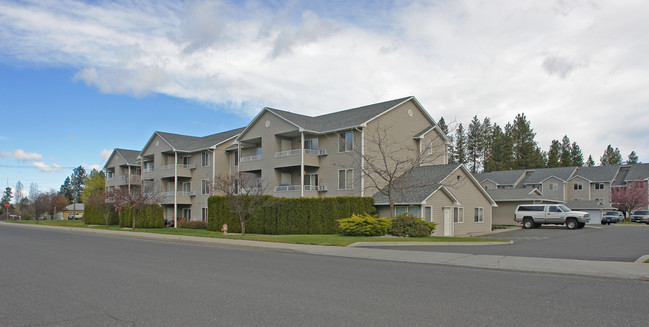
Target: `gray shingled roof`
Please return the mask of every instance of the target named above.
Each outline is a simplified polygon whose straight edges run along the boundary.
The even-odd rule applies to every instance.
[[[139,163],[138,159],[137,159],[141,151],[137,150],[131,150],[127,149],[115,148],[114,151],[120,154],[126,161],[128,165],[138,165]]]
[[[162,132],[155,132],[159,135],[168,142],[169,142],[172,147],[179,151],[188,152],[192,152],[206,149],[212,146],[220,143],[241,133],[244,128],[235,129],[202,137],[198,137],[185,135]]]
[[[506,202],[509,201],[535,201],[544,200],[558,202],[563,202],[559,201],[547,199],[537,193],[536,193],[535,189],[531,189],[526,189],[496,189],[498,190],[490,189],[486,192],[496,201]]]
[[[576,172],[573,176],[580,176],[590,181],[595,182],[612,182],[617,174],[621,166],[617,165],[611,165],[609,166],[604,166],[582,167],[578,167]]]
[[[569,208],[576,211],[581,210],[612,210],[616,208],[609,206],[603,205],[600,201],[592,200],[574,200],[572,201],[567,201],[565,205]]]
[[[635,181],[644,180],[648,178],[649,178],[649,164],[633,164],[635,165],[630,165],[630,167],[629,171],[624,180],[627,181]]]
[[[476,174],[476,179],[481,182],[486,181],[484,180],[489,180],[499,185],[514,185],[517,180],[528,170],[506,170],[504,171],[495,171],[483,173]]]
[[[553,176],[562,180],[567,181],[572,175],[575,171],[577,167],[559,167],[555,168],[551,168],[535,169],[521,182],[521,185],[530,184],[539,184],[548,178]]]
[[[358,126],[362,124],[405,101],[414,98],[411,96],[402,98],[355,108],[345,110],[323,115],[313,117],[294,113],[282,110],[271,108],[264,108],[267,110],[274,113],[288,121],[306,130],[317,132],[323,132],[339,130]]]
[[[460,166],[460,164],[449,164],[445,165],[423,166],[414,168],[409,174],[398,178],[394,183],[403,190],[392,198],[396,204],[419,204],[442,186],[440,183],[450,174]],[[389,204],[389,198],[380,192],[377,192],[373,197],[376,204]]]

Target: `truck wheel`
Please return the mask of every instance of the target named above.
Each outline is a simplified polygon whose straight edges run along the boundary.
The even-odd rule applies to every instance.
[[[580,229],[585,227],[585,223],[578,223],[578,228]],[[611,224],[609,223],[608,223],[609,225]]]
[[[601,223],[602,225],[606,225],[606,222],[605,221],[601,221]]]
[[[566,225],[567,229],[574,229],[578,228],[578,224],[577,220],[573,218],[570,218],[566,220]]]
[[[530,218],[525,218],[523,221],[523,228],[525,229],[529,229],[534,228],[534,223],[532,219]]]

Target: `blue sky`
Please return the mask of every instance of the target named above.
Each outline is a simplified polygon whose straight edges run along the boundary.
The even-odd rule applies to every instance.
[[[467,125],[474,115],[505,125],[519,113],[525,113],[537,133],[538,145],[546,151],[551,141],[567,135],[597,161],[608,144],[619,147],[624,157],[635,150],[643,163],[649,161],[649,75],[647,1],[601,1],[597,0],[523,1],[185,1],[87,2],[68,0],[0,1],[0,186],[14,186],[19,179],[27,190],[33,181],[43,190],[57,189],[76,166],[102,167],[109,152],[116,147],[140,149],[155,130],[201,136],[243,126],[265,105],[312,115],[316,115],[414,94],[434,118]]]

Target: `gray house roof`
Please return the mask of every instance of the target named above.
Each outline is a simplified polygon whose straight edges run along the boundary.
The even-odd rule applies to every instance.
[[[574,173],[578,167],[558,167],[556,168],[551,168],[535,169],[522,181],[521,185],[535,184],[539,184],[551,177],[555,177],[563,181],[567,181]]]
[[[481,182],[488,180],[498,185],[515,185],[516,183],[528,170],[507,170],[503,171],[495,171],[476,174],[476,178]]]
[[[536,189],[520,189],[507,189],[487,190],[487,193],[497,202],[511,202],[528,201],[533,202],[538,201],[553,202],[562,203],[563,201],[544,198],[540,192]]]
[[[230,139],[237,136],[244,128],[235,129],[202,137],[191,136],[157,131],[155,133],[167,142],[174,150],[182,152],[194,152],[207,149],[212,146],[217,145]]]
[[[574,200],[572,201],[567,201],[566,204],[567,207],[573,210],[613,210],[616,209],[610,206],[603,205],[602,201],[592,200]]]
[[[649,164],[633,164],[635,165],[630,165],[630,167],[629,171],[624,180],[625,182],[628,181],[640,181],[649,178]]]
[[[140,153],[140,151],[136,150],[123,149],[119,148],[115,148],[114,151],[118,153],[128,164],[129,165],[139,165],[138,157]]]
[[[592,182],[613,182],[621,166],[617,165],[612,165],[608,166],[604,166],[582,167],[578,167],[573,177],[573,178],[578,176],[586,179]]]
[[[460,166],[460,164],[449,164],[445,165],[423,166],[414,168],[408,175],[403,175],[395,181],[396,187],[403,190],[393,196],[393,202],[400,204],[418,204],[422,202],[442,187],[441,182]],[[381,192],[377,192],[373,197],[376,204],[389,204],[389,198]]]

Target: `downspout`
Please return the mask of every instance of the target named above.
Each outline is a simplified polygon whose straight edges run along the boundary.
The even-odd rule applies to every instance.
[[[177,171],[178,165],[177,163],[178,155],[176,151],[174,151],[175,156],[174,167],[174,228],[177,228],[177,196],[178,176]]]
[[[301,192],[300,193],[300,197],[304,197],[304,176],[305,172],[304,159],[304,151],[305,153],[304,144],[304,132],[301,132],[301,147],[300,145],[301,153],[301,166],[300,175],[301,179],[300,184],[300,188]]]

